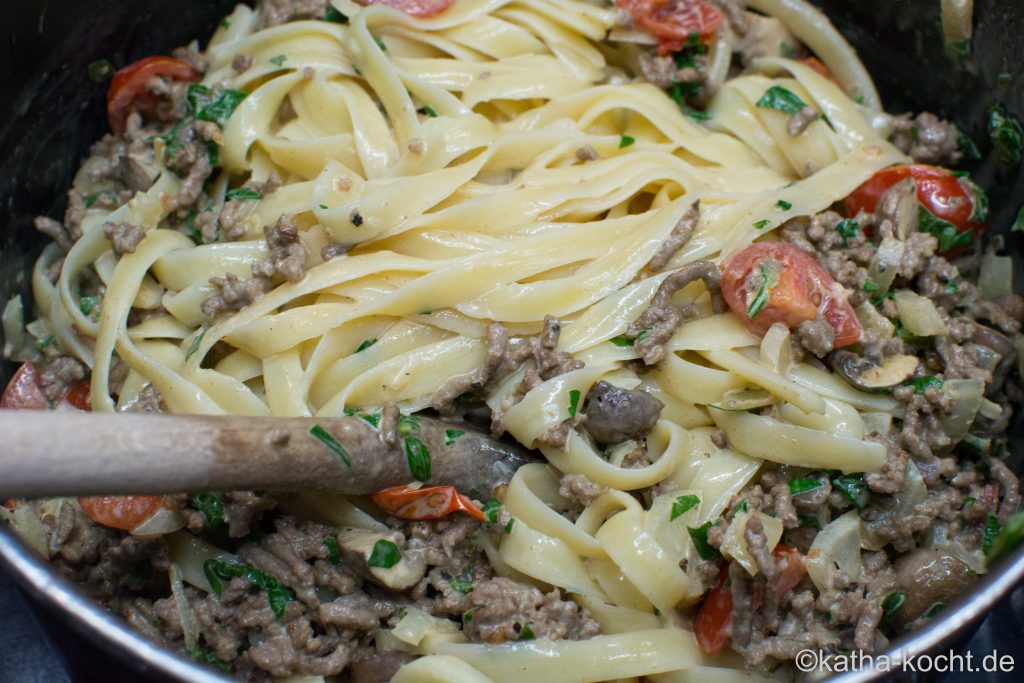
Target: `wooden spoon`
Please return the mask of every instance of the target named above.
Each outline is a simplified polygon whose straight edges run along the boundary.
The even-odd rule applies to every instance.
[[[182,493],[216,490],[337,491],[344,494],[363,495],[420,479],[429,484],[446,484],[487,497],[498,483],[507,483],[516,469],[530,459],[525,451],[469,427],[418,416],[377,429],[361,417],[321,418],[277,418],[230,416],[186,416],[18,411],[0,411],[0,500],[10,497]]]

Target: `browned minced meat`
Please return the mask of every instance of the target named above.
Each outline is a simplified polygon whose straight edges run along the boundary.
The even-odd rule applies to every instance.
[[[202,211],[197,214],[195,224],[201,235],[204,243],[212,243],[222,238],[228,241],[236,241],[246,236],[247,226],[243,219],[253,206],[253,199],[228,199],[219,213],[209,210]],[[265,181],[248,180],[241,188],[251,190],[263,198],[281,188],[282,181],[276,172],[271,172]]]
[[[145,232],[141,227],[127,223],[118,223],[106,222],[102,227],[104,236],[110,241],[114,254],[120,256],[133,253],[145,237]]]
[[[452,416],[458,413],[456,399],[468,392],[476,392],[485,391],[497,376],[502,365],[507,363],[509,339],[508,331],[501,323],[491,322],[487,330],[487,351],[485,361],[476,371],[450,379],[432,395],[432,407],[443,415]]]
[[[322,18],[326,13],[328,6],[328,0],[261,0],[256,4],[260,15],[260,27],[267,27],[274,26],[297,20]]]
[[[608,487],[596,484],[581,474],[567,474],[562,476],[559,488],[559,494],[573,502],[584,507],[588,506],[595,500],[609,491]]]
[[[128,408],[131,412],[155,414],[166,412],[163,397],[160,391],[151,384],[145,387],[139,394],[137,400]]]
[[[71,357],[60,355],[49,360],[47,365],[40,375],[40,380],[44,393],[49,401],[55,403],[61,400],[67,393],[71,386],[86,378],[86,369],[79,361]]]
[[[908,114],[892,117],[893,133],[891,140],[900,150],[912,157],[915,162],[944,166],[953,166],[961,160],[962,154],[959,148],[959,132],[955,125],[928,112],[924,112],[913,118]]]
[[[577,149],[575,154],[578,160],[583,161],[592,161],[598,159],[599,155],[591,145],[587,144]]]
[[[698,225],[700,217],[700,202],[696,200],[673,228],[668,238],[660,246],[648,265],[653,272],[662,271],[675,253],[687,243]]]
[[[219,292],[203,301],[201,305],[202,312],[211,319],[224,312],[238,311],[255,302],[273,288],[270,280],[264,277],[240,278],[230,272],[221,277],[214,277],[210,279],[211,284],[219,288]]]
[[[253,62],[252,57],[244,54],[236,54],[232,61],[232,69],[237,73],[243,73],[251,67]]]
[[[99,162],[90,167],[89,179],[96,184],[111,186],[110,194],[97,195],[100,201],[105,201],[113,195],[117,204],[123,203],[135,192],[148,189],[152,183],[153,179],[148,168],[153,162],[153,148],[149,138],[159,132],[156,128],[144,125],[142,118],[138,114],[133,112],[127,118],[125,133],[119,135],[108,134],[92,147],[91,155],[98,158]]]
[[[805,131],[809,125],[822,116],[818,110],[810,106],[804,106],[801,110],[790,116],[787,125],[787,132],[789,136],[794,137],[799,135]]]
[[[176,201],[176,207],[181,211],[191,210],[204,194],[204,185],[214,170],[210,162],[208,143],[218,138],[221,131],[216,124],[208,121],[192,121],[181,129],[175,138],[175,152],[168,162],[168,166],[183,178]]]
[[[469,595],[470,609],[473,618],[465,623],[464,631],[471,640],[490,643],[500,643],[519,640],[523,629],[528,626],[537,638],[583,640],[599,634],[599,626],[583,608],[573,602],[562,599],[560,590],[556,588],[545,594],[535,587],[517,583],[507,578],[495,578],[476,587]]]
[[[51,218],[43,216],[39,216],[34,219],[34,226],[37,231],[53,240],[64,252],[69,251],[74,246],[74,242],[81,237],[81,233],[73,233],[69,230],[61,223]]]
[[[293,216],[284,213],[274,225],[263,228],[270,253],[269,259],[253,265],[252,272],[255,277],[270,279],[277,275],[283,276],[288,282],[297,282],[304,277],[307,252],[299,240],[298,227]]]

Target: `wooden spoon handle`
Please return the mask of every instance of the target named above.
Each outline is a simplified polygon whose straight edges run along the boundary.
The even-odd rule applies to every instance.
[[[419,417],[414,432],[389,441],[365,420],[355,417],[329,418],[271,418],[232,416],[184,416],[16,411],[0,411],[0,500],[12,497],[178,493],[211,490],[320,490],[359,495],[410,482],[417,478],[476,490],[485,496],[526,459],[517,449],[497,448],[489,437],[466,428],[457,442],[450,440],[451,424]],[[409,438],[414,438],[422,448],[409,455]]]

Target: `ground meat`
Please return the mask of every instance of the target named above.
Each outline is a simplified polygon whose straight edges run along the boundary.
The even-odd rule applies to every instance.
[[[75,241],[81,236],[80,231],[76,236],[61,223],[48,217],[40,216],[34,219],[33,225],[37,231],[53,240],[64,252],[69,251],[74,245]]]
[[[325,14],[329,5],[328,0],[261,0],[256,4],[260,17],[260,26],[264,28],[278,25],[297,20],[322,18]]]
[[[298,228],[293,216],[284,213],[273,226],[264,227],[264,233],[270,252],[269,258],[265,261],[255,264],[252,269],[254,277],[270,279],[279,274],[290,282],[297,282],[304,277],[307,252],[299,240]]]
[[[708,261],[695,261],[672,273],[662,282],[644,313],[630,324],[626,332],[627,337],[635,340],[634,346],[640,354],[646,365],[654,365],[664,359],[667,353],[664,345],[669,341],[681,324],[697,315],[695,307],[680,308],[672,303],[671,299],[676,292],[696,280],[703,280],[711,296],[713,309],[717,314],[725,311],[725,305],[720,292],[720,273],[716,265]]]
[[[432,406],[439,414],[450,417],[459,413],[457,399],[468,392],[479,392],[485,390],[507,357],[509,339],[507,329],[500,323],[494,322],[489,324],[487,332],[487,352],[484,364],[474,372],[452,378],[439,388],[432,396]]]
[[[209,282],[219,288],[219,293],[204,300],[201,305],[201,310],[208,318],[213,318],[224,312],[231,312],[238,311],[255,302],[272,289],[272,283],[265,277],[256,277],[243,279],[231,273],[227,273],[222,277],[211,278]]]
[[[748,551],[754,559],[760,573],[769,584],[775,580],[778,572],[772,552],[768,545],[761,520],[755,514],[747,518],[744,530],[744,538],[746,542]]]
[[[821,116],[820,112],[816,109],[810,106],[804,106],[801,110],[790,116],[787,125],[787,132],[789,136],[796,137],[805,131],[807,127]]]
[[[236,54],[232,61],[232,69],[237,73],[241,74],[251,68],[253,62],[252,57],[242,54]]]
[[[264,513],[277,505],[276,500],[268,496],[258,494],[254,492],[240,491],[238,492],[227,492],[223,494],[224,500],[224,517],[229,526],[229,537],[234,538],[241,538],[246,536],[252,531],[252,525],[260,520]]]
[[[835,330],[820,314],[814,321],[804,321],[798,327],[795,333],[795,338],[804,348],[820,358],[833,351]]]
[[[145,237],[145,231],[141,227],[127,223],[119,223],[105,222],[102,227],[104,236],[110,241],[114,254],[118,256],[133,253]]]
[[[90,154],[97,159],[96,164],[90,166],[89,179],[100,186],[111,185],[110,195],[100,194],[100,198],[111,196],[117,197],[116,203],[121,204],[136,192],[148,189],[152,183],[155,169],[152,144],[147,140],[160,132],[156,128],[144,126],[140,116],[133,112],[127,117],[125,133],[118,135],[111,134],[106,136],[93,146]]]
[[[559,489],[559,494],[583,507],[587,507],[595,500],[609,491],[608,487],[595,484],[581,474],[567,474],[562,476]]]
[[[586,417],[584,422],[587,430],[599,444],[608,445],[645,437],[655,425],[664,406],[662,402],[645,391],[637,391],[618,388],[608,382],[600,381],[591,388],[587,395],[584,413]]]
[[[219,215],[215,215],[211,212],[201,212],[195,221],[198,228],[202,223],[201,232],[205,243],[217,241],[221,236],[228,241],[236,241],[246,236],[248,228],[244,220],[245,216],[251,211],[254,205],[251,199],[238,198],[227,200],[221,210]],[[281,188],[282,181],[276,172],[271,172],[265,181],[248,180],[240,189],[251,190],[261,198],[264,198]]]
[[[959,146],[959,132],[954,124],[938,118],[933,114],[925,112],[912,119],[910,114],[892,117],[893,134],[891,140],[900,150],[912,157],[915,162],[950,167],[954,166],[963,158]]]
[[[212,173],[213,167],[210,161],[209,143],[219,138],[220,129],[215,123],[207,121],[193,121],[180,128],[172,141],[173,153],[168,152],[168,166],[183,178],[175,206],[181,211],[191,210],[203,194],[204,185]]]
[[[140,392],[135,402],[130,405],[128,410],[132,412],[153,414],[166,412],[163,396],[159,390],[150,383]]]
[[[475,588],[468,597],[472,606],[472,619],[466,623],[464,631],[472,642],[500,643],[519,640],[523,628],[528,626],[537,638],[583,640],[599,634],[599,626],[584,608],[571,601],[563,600],[557,588],[546,594],[534,587],[504,578],[495,578]]]
[[[403,665],[413,660],[415,656],[399,651],[388,651],[378,652],[372,648],[361,648],[353,657],[350,663],[350,670],[353,683],[386,683],[392,679],[399,668]]]
[[[639,76],[661,89],[667,89],[676,81],[679,69],[672,58],[656,56],[651,52],[644,51],[638,57],[636,66],[639,72]]]
[[[174,49],[171,53],[173,57],[189,64],[194,69],[200,73],[205,73],[209,67],[209,63],[203,53],[198,51],[191,47],[180,47]]]
[[[322,248],[321,253],[321,258],[325,261],[329,261],[336,257],[344,254],[351,250],[354,245],[346,244],[337,242],[333,242]]]
[[[39,377],[45,395],[50,402],[57,403],[66,395],[71,386],[85,379],[86,375],[86,368],[77,360],[68,356],[60,356],[51,360]]]
[[[928,233],[912,232],[904,242],[904,248],[898,268],[898,274],[902,277],[911,279],[927,268],[932,257],[938,249],[938,239]]]
[[[577,149],[575,154],[578,160],[583,161],[592,161],[598,159],[599,155],[591,145],[587,144]]]
[[[699,200],[694,202],[673,228],[669,236],[660,246],[648,265],[652,271],[657,272],[663,270],[675,253],[687,243],[698,225],[700,216]]]
[[[1011,514],[1017,510],[1021,502],[1020,483],[1016,475],[1001,460],[992,460],[990,468],[990,474],[992,479],[999,483],[1003,490],[1003,503],[999,506],[998,517],[1000,523],[1004,524]]]
[[[796,52],[800,44],[799,40],[794,37],[781,21],[775,18],[744,12],[740,15],[746,19],[747,26],[737,47],[744,65],[749,65],[756,59],[764,57],[776,58],[787,51]]]

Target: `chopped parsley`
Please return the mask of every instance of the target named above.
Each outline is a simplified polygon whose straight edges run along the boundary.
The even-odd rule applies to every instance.
[[[799,55],[795,48],[787,42],[784,41],[779,43],[779,56],[789,59],[797,59]]]
[[[56,343],[56,339],[53,335],[40,339],[36,341],[35,346],[37,350],[42,351]]]
[[[698,496],[690,494],[677,497],[672,504],[670,516],[670,521],[673,521],[687,512],[700,504],[700,500]]]
[[[102,83],[108,81],[114,74],[115,70],[112,64],[109,60],[104,58],[89,63],[87,67],[87,75],[90,81],[94,83]]]
[[[398,434],[404,436],[412,433],[420,429],[421,425],[418,419],[408,415],[400,414],[397,423],[397,430]]]
[[[240,187],[229,191],[225,195],[228,200],[258,200],[262,199],[262,195],[258,192],[250,188],[244,187]]]
[[[626,135],[622,135],[618,146],[620,149],[628,147],[634,144],[636,141],[634,137]]]
[[[342,445],[328,432],[321,425],[317,424],[309,428],[309,433],[323,444],[334,453],[350,468],[352,467],[352,462],[348,453]]]
[[[224,524],[225,518],[225,512],[223,500],[218,492],[207,492],[198,494],[192,497],[191,501],[192,507],[199,511],[203,519],[205,528],[211,530],[215,530],[219,528]]]
[[[341,559],[340,550],[336,540],[334,537],[325,537],[322,544],[328,549],[328,559],[331,564],[336,566],[341,563]]]
[[[89,316],[95,309],[100,300],[100,296],[84,296],[80,298],[80,304],[79,308],[83,315]]]
[[[634,340],[625,337],[620,335],[609,339],[609,342],[616,346],[621,347],[630,347],[634,345]],[[1022,231],[1024,231],[1024,225],[1022,225]],[[1022,213],[1024,213],[1024,208],[1022,208]]]
[[[387,48],[383,41],[379,37],[375,36],[374,35],[374,40],[377,45],[380,49],[381,51],[385,51],[388,49]]]
[[[574,389],[569,391],[569,396],[568,413],[570,417],[575,417],[577,412],[581,394],[580,390]]]
[[[768,219],[762,219],[752,224],[755,229],[761,230],[770,225],[771,221]]]
[[[445,429],[445,445],[449,446],[453,445],[458,438],[465,435],[467,433],[465,431],[457,429]]]
[[[957,128],[958,138],[958,148],[963,154],[965,159],[971,161],[980,161],[982,157],[978,148],[971,137],[961,129]]]
[[[798,96],[789,90],[780,86],[771,86],[755,104],[759,108],[774,109],[792,115],[798,113],[807,106]]]
[[[923,618],[928,619],[933,617],[943,610],[945,606],[943,602],[934,602],[922,615]]]
[[[1019,210],[1014,221],[1011,226],[1010,231],[1013,232],[1024,232],[1024,205],[1022,205]]]
[[[863,473],[849,474],[844,475],[836,471],[831,479],[832,486],[840,492],[859,511],[864,509],[869,501],[870,497],[870,493],[865,482]]]
[[[87,209],[92,208],[101,197],[105,197],[112,201],[116,201],[116,194],[113,190],[109,189],[95,192],[88,194],[84,199],[84,204]]]
[[[638,342],[642,343],[648,336],[652,329],[651,327],[646,327],[641,329],[639,333],[635,336],[634,342]]]
[[[709,520],[702,525],[696,528],[688,527],[687,530],[694,544],[695,549],[700,557],[705,560],[712,560],[718,557],[719,553],[717,549],[710,545],[707,539],[707,534],[713,523]]]
[[[786,211],[790,210],[792,208],[792,204],[789,202],[781,199],[776,202],[775,206],[781,210]]]
[[[732,508],[732,514],[735,515],[739,513],[745,513],[749,511],[749,506],[748,502],[746,498],[744,498]]]
[[[201,345],[202,340],[207,330],[202,329],[193,339],[185,355],[185,359],[187,360],[197,353]]]
[[[489,524],[496,524],[502,505],[501,501],[493,496],[484,503],[481,509]]]
[[[414,480],[425,482],[429,480],[431,476],[431,457],[428,449],[419,438],[410,435],[405,437],[403,441],[409,471]]]
[[[887,594],[882,600],[881,607],[883,612],[882,623],[885,626],[889,626],[904,603],[906,598],[904,591],[896,590]]]
[[[801,514],[797,516],[798,525],[802,527],[809,527],[814,528],[820,531],[822,528],[821,521],[815,515],[807,514]]]
[[[231,21],[229,19],[225,18],[220,21],[219,26],[224,29],[228,29],[231,25]]]
[[[1011,515],[1001,529],[993,542],[989,544],[988,554],[990,567],[992,561],[1010,552],[1019,545],[1024,535],[1024,510]]]
[[[685,115],[696,122],[702,122],[710,120],[711,115],[704,111],[693,109],[688,107],[684,107],[683,112]]]
[[[396,565],[401,559],[401,553],[398,547],[394,542],[384,539],[380,539],[375,543],[367,560],[367,566],[371,568],[388,569]]]
[[[527,625],[523,625],[519,632],[519,640],[522,641],[532,640],[537,639],[529,624],[525,624]]]
[[[342,24],[346,24],[350,21],[347,16],[332,6],[329,5],[323,17],[323,20],[328,22]]]
[[[354,353],[359,353],[372,346],[378,342],[378,338],[373,338],[371,339],[367,339],[361,342]]]
[[[465,594],[472,590],[473,572],[473,566],[471,563],[467,568],[464,573],[458,576],[454,576],[449,579],[449,583],[453,589],[457,592]]]
[[[432,118],[438,117],[438,113],[434,107],[430,105],[425,105],[423,108],[424,113],[428,116]]]
[[[327,210],[328,208],[329,207],[325,204],[322,204],[322,203],[318,205],[319,208],[323,210]]]
[[[1002,166],[1010,168],[1020,164],[1024,145],[1024,130],[1019,120],[1007,112],[1005,108],[1000,105],[996,105],[989,109],[988,126],[988,132],[996,152],[997,159]]]
[[[983,530],[982,543],[982,549],[986,556],[990,554],[1000,534],[1000,525],[997,517],[995,513],[989,512],[986,518],[986,523]]]
[[[268,61],[278,67],[282,67],[288,58],[286,54],[279,54],[269,59]]]
[[[969,246],[972,242],[973,230],[960,231],[957,227],[946,221],[939,219],[923,207],[919,207],[919,231],[934,235],[938,239],[939,252],[944,252],[958,246]]]
[[[198,84],[191,84],[188,89],[187,96],[188,107],[190,114],[199,120],[212,122],[222,127],[247,95],[244,91],[225,88],[217,90],[213,90]]]
[[[186,652],[190,658],[199,663],[216,668],[227,673],[234,672],[234,663],[230,661],[221,660],[209,649],[198,645],[194,645],[187,648]]]
[[[877,283],[870,279],[866,279],[863,283],[862,287],[863,291],[868,292],[874,292],[879,291],[880,287]]]
[[[970,50],[970,41],[966,39],[958,41],[949,44],[949,48],[955,53],[961,55],[967,55]]]
[[[942,388],[943,384],[943,381],[934,375],[922,375],[912,379],[911,383],[914,388],[914,395],[922,395],[930,388]]]
[[[790,495],[798,495],[822,487],[823,484],[820,480],[812,478],[800,478],[789,481],[789,487]]]
[[[747,313],[749,318],[755,318],[763,309],[767,304],[770,298],[771,289],[778,283],[778,274],[769,266],[765,264],[759,265],[761,277],[761,283],[755,296],[748,306]]]
[[[222,582],[241,577],[248,579],[253,585],[267,594],[268,602],[273,614],[279,619],[283,616],[287,603],[295,599],[294,592],[274,577],[246,564],[209,559],[204,562],[203,567],[204,573],[212,589],[216,595],[221,596],[223,591]]]
[[[855,237],[859,234],[860,228],[859,223],[853,219],[843,219],[836,224],[836,229],[843,238],[843,246],[847,248],[849,239]]]

